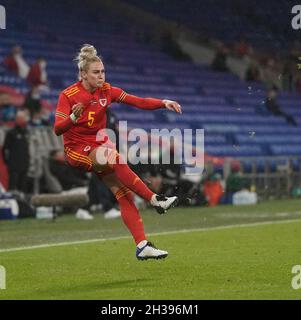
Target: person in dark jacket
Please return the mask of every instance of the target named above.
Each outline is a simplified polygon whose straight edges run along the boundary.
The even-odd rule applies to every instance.
[[[37,87],[32,87],[32,88],[27,94],[25,97],[25,102],[24,100],[23,108],[29,111],[31,121],[34,119],[40,114],[42,107],[40,96],[39,88],[36,86]]]
[[[27,123],[28,121],[26,112],[22,111],[18,111],[16,115],[15,127],[7,132],[4,142],[3,149],[3,158],[8,168],[9,176],[9,190],[16,190],[26,192],[27,173],[29,166],[29,135],[27,127]]]
[[[64,156],[64,152],[60,150],[52,150],[49,155],[49,160],[48,160],[50,172],[57,178],[63,190],[69,190],[77,187],[86,186],[87,184],[85,173],[76,170],[70,166],[66,165]]]
[[[281,109],[277,101],[277,89],[275,88],[273,88],[268,91],[266,100],[265,101],[265,106],[267,110],[277,116],[280,116],[285,118],[288,124],[290,124],[294,126],[298,126],[297,122],[296,121],[293,116],[288,114]]]
[[[211,66],[214,71],[222,72],[226,72],[228,71],[227,60],[229,52],[229,49],[225,46],[221,46],[216,52],[213,60]]]

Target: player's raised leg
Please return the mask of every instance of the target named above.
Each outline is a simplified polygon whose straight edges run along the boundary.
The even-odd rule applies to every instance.
[[[122,218],[131,233],[133,237],[137,247],[136,251],[136,255],[137,259],[141,260],[154,259],[159,259],[167,257],[168,253],[167,251],[157,249],[153,244],[147,241],[144,230],[143,222],[138,210],[135,205],[133,199],[132,192],[118,180],[114,172],[107,175],[101,177],[101,178],[108,188],[112,191],[116,198],[119,204]]]
[[[108,169],[112,169],[115,173],[116,177],[122,184],[141,197],[150,203],[157,211],[160,214],[166,213],[168,209],[172,208],[178,204],[178,197],[167,197],[160,195],[158,195],[151,191],[145,184],[130,168],[124,161],[121,161],[121,157],[118,152],[114,149],[103,147],[101,146],[94,150],[89,154],[89,158],[92,160],[93,166],[93,170],[96,172],[103,172]]]

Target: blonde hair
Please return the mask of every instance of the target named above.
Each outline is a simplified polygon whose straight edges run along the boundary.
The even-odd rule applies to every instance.
[[[77,61],[78,70],[79,72],[78,77],[80,81],[81,79],[81,72],[83,71],[87,71],[89,67],[90,63],[97,62],[102,62],[102,60],[101,56],[99,56],[98,57],[96,48],[92,45],[88,44],[84,44],[81,48],[76,57],[74,60]]]

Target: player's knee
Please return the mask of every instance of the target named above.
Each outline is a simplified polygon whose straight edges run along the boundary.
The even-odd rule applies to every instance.
[[[105,147],[98,147],[94,155],[94,162],[99,165],[102,166],[116,163],[117,154],[118,154],[116,150]]]
[[[116,149],[113,149],[105,147],[100,147],[95,150],[91,156],[93,163],[93,170],[96,172],[101,172],[107,169],[115,170],[114,169],[114,164],[118,163],[120,158],[119,154]]]

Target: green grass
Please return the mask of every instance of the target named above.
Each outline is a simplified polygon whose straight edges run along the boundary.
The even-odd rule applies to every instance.
[[[0,290],[0,299],[187,299],[301,299],[301,290],[292,290],[291,283],[293,275],[291,271],[294,265],[301,265],[301,249],[300,245],[301,223],[301,200],[296,200],[267,202],[256,206],[239,207],[223,206],[212,208],[178,208],[171,211],[166,215],[160,216],[149,210],[142,213],[146,231],[158,247],[169,251],[169,258],[161,261],[136,261],[134,243],[120,220],[106,221],[100,214],[92,221],[79,221],[69,214],[61,217],[55,222],[30,219],[21,221],[0,221],[0,264],[7,269],[7,290]],[[16,251],[12,248],[27,246],[86,240],[90,239],[109,239],[101,241],[37,248]],[[261,222],[278,222],[274,224],[261,224]]]

